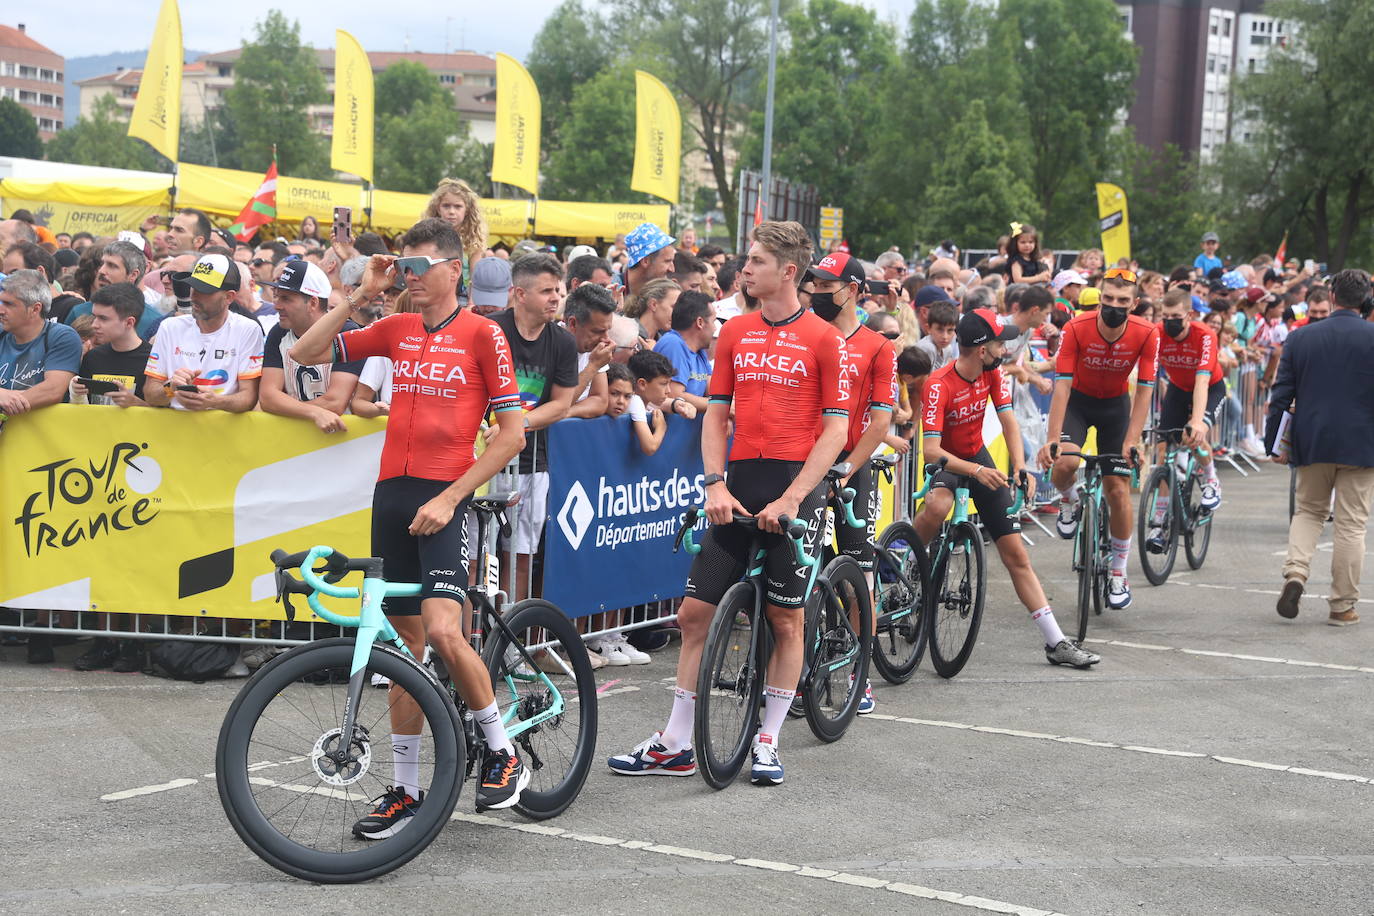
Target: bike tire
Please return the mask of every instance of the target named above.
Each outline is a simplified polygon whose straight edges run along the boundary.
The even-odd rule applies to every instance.
[[[736,779],[749,755],[753,736],[757,732],[767,659],[764,630],[767,626],[756,584],[746,581],[731,586],[717,606],[709,628],[698,674],[694,724],[694,739],[698,760],[698,770],[707,784],[716,789],[724,788]],[[738,618],[741,613],[747,621],[747,627]]]
[[[833,742],[842,737],[854,718],[866,688],[868,669],[872,651],[873,618],[866,577],[856,561],[842,555],[827,565],[822,574],[832,588],[816,587],[806,607],[807,673],[805,680],[805,714],[813,734],[823,742]],[[859,622],[857,632],[850,619],[850,610],[856,610]]]
[[[883,583],[887,562],[882,553],[876,554],[874,575],[876,598],[874,610],[873,666],[884,679],[895,685],[907,682],[918,666],[924,653],[927,638],[926,597],[930,580],[930,563],[927,550],[909,522],[898,521],[887,527],[879,537],[877,544],[900,560],[902,573],[914,588],[911,592],[899,581]],[[885,573],[895,579],[890,570]]]
[[[1097,530],[1096,505],[1094,500],[1084,496],[1075,543],[1076,553],[1076,565],[1078,574],[1077,601],[1078,621],[1075,640],[1080,643],[1086,638],[1090,615],[1094,610],[1100,614],[1100,607],[1094,608],[1096,597]]]
[[[1093,606],[1095,615],[1101,615],[1107,607],[1107,597],[1109,588],[1112,554],[1110,526],[1111,514],[1110,505],[1104,495],[1099,502],[1095,559],[1095,586],[1093,592]]]
[[[587,651],[572,621],[557,607],[542,599],[532,598],[517,603],[502,616],[508,628],[523,645],[531,643],[528,634],[541,629],[545,634],[540,642],[554,641],[548,649],[571,666],[572,673],[552,676],[573,686],[573,696],[562,695],[565,711],[512,738],[532,777],[513,809],[534,820],[548,819],[564,812],[580,793],[592,765],[597,734],[598,708],[595,677]],[[522,719],[546,711],[556,701],[541,678],[530,675],[523,657],[512,649],[506,633],[498,627],[491,632],[483,654],[495,690],[498,707],[504,712],[513,705]]]
[[[1140,563],[1147,579],[1155,587],[1167,582],[1175,563],[1179,538],[1177,504],[1175,500],[1177,487],[1171,484],[1171,468],[1168,463],[1157,467],[1152,471],[1141,493],[1138,511],[1137,540]],[[1165,487],[1169,486],[1168,507],[1163,526],[1166,546],[1163,554],[1150,554],[1146,543],[1159,492]]]
[[[404,829],[384,840],[366,841],[354,850],[335,852],[307,847],[280,832],[258,804],[264,778],[261,766],[249,771],[249,753],[254,731],[271,701],[312,673],[351,668],[355,639],[343,637],[317,641],[270,660],[245,684],[229,708],[220,731],[216,751],[216,783],[222,807],[236,833],[252,851],[270,865],[292,876],[319,883],[351,883],[369,880],[401,867],[430,845],[449,820],[461,790],[465,751],[458,714],[446,690],[415,660],[388,645],[373,645],[366,671],[384,675],[416,700],[433,739],[435,758],[430,790]],[[307,806],[318,796],[330,801],[352,801],[353,792],[332,787],[320,780],[319,787],[275,782],[269,789],[283,789],[305,797]],[[304,778],[296,767],[291,774],[297,781]],[[364,685],[364,704],[370,697],[370,688]]]
[[[966,664],[974,647],[983,612],[986,594],[986,574],[981,533],[971,522],[964,521],[953,526],[945,541],[936,576],[940,585],[931,589],[928,639],[932,663],[938,675],[947,679],[956,676]],[[963,569],[953,593],[948,582],[952,561]],[[964,552],[960,555],[954,552],[962,543]]]
[[[1209,547],[1211,534],[1215,516],[1201,508],[1201,487],[1196,480],[1189,480],[1180,487],[1180,503],[1178,510],[1184,521],[1184,542],[1186,559],[1191,569],[1199,569],[1205,561]]]

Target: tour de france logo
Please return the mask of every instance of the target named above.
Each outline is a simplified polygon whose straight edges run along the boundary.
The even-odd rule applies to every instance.
[[[84,458],[66,456],[28,470],[27,485],[32,488],[23,501],[22,510],[14,522],[21,530],[25,554],[29,557],[44,556],[88,542],[105,541],[120,537],[120,533],[146,526],[159,515],[161,499],[153,494],[162,483],[162,466],[148,453],[148,443],[116,442],[104,453]]]

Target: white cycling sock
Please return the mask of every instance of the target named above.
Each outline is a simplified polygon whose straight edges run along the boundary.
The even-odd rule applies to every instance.
[[[1214,460],[1203,465],[1203,476],[1205,481],[1209,483],[1215,484],[1219,483],[1216,467],[1216,461]]]
[[[1079,486],[1076,480],[1066,489],[1060,492],[1064,502],[1075,505],[1079,502]]]
[[[394,784],[416,800],[420,799],[419,772],[419,760],[421,735],[406,735],[391,733],[393,757]]]
[[[766,685],[764,692],[765,709],[762,723],[758,733],[759,740],[777,747],[780,729],[796,695],[797,691]]]
[[[1155,498],[1153,521],[1155,525],[1162,525],[1168,512],[1169,502],[1169,497],[1161,494]]]
[[[1032,613],[1032,618],[1040,630],[1047,646],[1054,647],[1065,637],[1055,618],[1051,606],[1046,606]]]
[[[1114,537],[1110,538],[1112,553],[1111,572],[1125,574],[1127,566],[1131,544],[1131,537],[1120,539]]]
[[[679,686],[675,688],[674,702],[668,722],[663,731],[660,740],[669,752],[677,752],[691,747],[697,694]]]
[[[508,735],[502,721],[497,703],[493,701],[490,705],[482,709],[474,711],[474,715],[483,732],[486,743],[489,749],[503,751],[511,755],[515,755],[515,748]]]

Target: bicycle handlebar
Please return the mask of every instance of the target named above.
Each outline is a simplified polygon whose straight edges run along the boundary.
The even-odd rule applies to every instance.
[[[838,479],[833,478],[828,481],[832,494],[837,497],[843,508],[844,523],[855,529],[865,528],[866,524],[855,516],[853,509],[853,504],[858,492],[853,487],[840,487]]]
[[[804,544],[808,528],[805,522],[785,516],[779,516],[779,521],[786,535],[792,543],[799,564],[806,567],[814,566],[818,560],[806,554]],[[700,553],[701,547],[695,542],[695,523],[706,514],[704,507],[697,506],[686,510],[674,546],[674,552],[684,546],[688,553],[695,556]],[[759,520],[753,516],[733,515],[732,523],[757,529]]]

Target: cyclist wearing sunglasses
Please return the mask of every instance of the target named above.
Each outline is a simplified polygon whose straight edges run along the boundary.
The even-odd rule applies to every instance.
[[[1081,459],[1057,454],[1060,441],[1081,450],[1089,429],[1096,429],[1098,455],[1116,455],[1139,440],[1150,410],[1157,370],[1159,343],[1158,329],[1146,319],[1130,314],[1137,304],[1138,278],[1134,271],[1115,267],[1104,272],[1099,308],[1079,314],[1064,327],[1055,367],[1056,379],[1048,421],[1047,440],[1038,457],[1041,468],[1053,467],[1052,482],[1063,494],[1056,528],[1063,539],[1074,538],[1081,510],[1075,474]],[[1104,479],[1104,491],[1110,507],[1110,530],[1113,559],[1107,602],[1113,610],[1130,607],[1131,595],[1125,574],[1133,527],[1132,503],[1128,478],[1111,473]],[[1137,384],[1133,402],[1128,396],[1130,374],[1138,365]]]
[[[427,640],[439,654],[482,729],[487,745],[477,797],[477,809],[510,807],[530,778],[506,733],[485,667],[464,637],[461,620],[468,578],[464,510],[471,495],[520,452],[524,439],[522,415],[509,343],[497,324],[458,306],[462,244],[456,231],[444,220],[426,219],[412,227],[400,241],[404,257],[372,255],[357,291],[314,323],[289,353],[300,364],[381,356],[393,360],[393,395],[372,512],[372,552],[384,560],[386,573],[396,581],[419,581],[424,586],[420,598],[386,600],[386,614],[415,656],[422,657]],[[401,829],[422,799],[418,789],[417,737],[422,719],[414,700],[393,686],[391,721],[395,767],[394,785],[378,801],[377,808],[354,827],[360,838],[382,839]],[[362,329],[342,331],[353,309],[387,289],[400,276],[420,312],[389,315]],[[474,459],[474,440],[487,409],[493,410],[500,428],[481,456]]]

